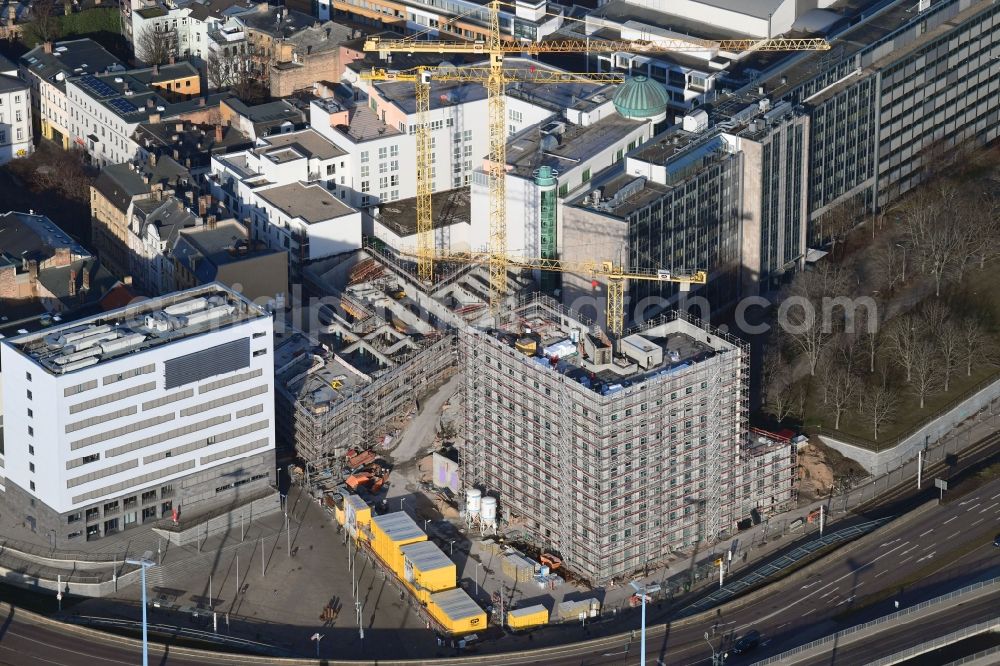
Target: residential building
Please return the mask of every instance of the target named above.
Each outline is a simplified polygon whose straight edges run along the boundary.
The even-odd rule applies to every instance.
[[[185,119],[175,121],[139,124],[131,139],[138,146],[137,159],[144,161],[152,154],[159,158],[170,157],[178,163],[183,165],[194,177],[210,172],[212,155],[247,149],[253,146],[253,141],[235,127],[219,124],[200,123]]]
[[[275,492],[272,323],[271,315],[222,285],[215,284],[136,303],[110,312],[3,340],[0,344],[5,432],[5,489],[2,495],[3,510],[39,534],[48,535],[54,549],[78,548],[78,544],[147,523],[171,524],[176,510],[184,520],[237,506]]]
[[[673,553],[732,534],[741,515],[740,456],[747,438],[747,349],[742,342],[678,312],[654,321],[612,346],[605,335],[547,297],[539,296],[503,313],[495,329],[460,328],[458,348],[465,370],[467,440],[462,469],[464,484],[498,498],[502,529],[524,532],[540,546],[559,551],[566,566],[596,585],[626,578]]]
[[[253,141],[267,136],[308,128],[307,115],[286,100],[278,100],[256,105],[247,105],[234,96],[220,102],[219,110],[222,123],[233,126]]]
[[[208,223],[180,230],[169,254],[174,266],[174,289],[185,289],[193,286],[219,282],[239,292],[246,298],[260,305],[274,304],[272,309],[280,310],[287,301],[288,287],[288,252],[267,248],[262,242],[251,240],[245,226],[232,219],[214,221],[210,219]]]
[[[268,5],[252,0],[213,0],[206,2],[175,2],[167,0],[124,0],[121,4],[126,37],[135,45],[136,55],[139,60],[149,62],[150,54],[143,53],[147,39],[146,32],[158,35],[158,39],[165,40],[169,45],[169,54],[176,58],[191,58],[201,62],[208,56],[209,42],[208,34],[234,16],[258,11]]]
[[[43,312],[61,314],[100,300],[114,285],[116,281],[94,256],[43,215],[31,213],[11,212],[0,214],[0,308],[6,320]]]
[[[82,39],[40,44],[20,58],[21,79],[29,83],[32,91],[32,107],[42,136],[59,144],[65,150],[69,150],[71,143],[70,120],[71,114],[66,93],[66,78],[87,73],[96,75],[109,72],[124,71],[124,65],[95,41],[86,38]]]
[[[12,63],[6,65],[0,64],[4,68],[0,73],[0,165],[5,164],[13,159],[29,156],[35,148],[32,139],[32,115],[30,86],[17,77],[17,72]]]
[[[199,226],[203,221],[185,207],[185,203],[174,196],[166,196],[158,189],[151,192],[151,197],[133,201],[132,216],[129,222],[128,245],[129,273],[133,280],[133,286],[144,293],[154,295],[171,292],[176,281],[174,275],[174,264],[169,254],[181,231]]]
[[[93,245],[109,270],[121,279],[132,278],[137,259],[133,256],[141,243],[135,237],[133,221],[136,217],[136,203],[156,198],[160,201],[171,193],[186,197],[192,190],[192,178],[188,171],[169,157],[160,159],[154,156],[141,163],[116,164],[104,168],[91,188],[91,232]]]

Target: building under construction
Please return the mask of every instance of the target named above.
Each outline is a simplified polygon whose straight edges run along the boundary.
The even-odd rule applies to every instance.
[[[619,339],[617,351],[602,331],[545,296],[532,296],[501,316],[499,327],[484,330],[468,326],[460,331],[460,354],[465,368],[467,419],[464,483],[499,498],[502,526],[508,533],[519,530],[543,548],[558,550],[567,566],[597,585],[637,571],[677,550],[733,532],[747,505],[742,495],[743,449],[748,441],[748,351],[744,343],[680,312],[660,318]]]

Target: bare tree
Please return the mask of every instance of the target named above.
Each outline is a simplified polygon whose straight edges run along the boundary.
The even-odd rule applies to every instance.
[[[210,86],[219,89],[229,89],[243,101],[251,104],[263,101],[268,95],[268,69],[262,66],[255,47],[248,44],[246,48],[226,47],[226,51],[217,50],[210,53],[206,62],[206,74]]]
[[[866,307],[856,323],[855,334],[859,339],[859,345],[868,363],[868,373],[874,373],[876,357],[883,345],[883,341],[877,316],[872,314]]]
[[[794,405],[793,382],[793,376],[791,368],[780,352],[775,349],[771,349],[765,355],[762,370],[762,385],[765,397],[765,405],[779,423],[790,416]]]
[[[921,188],[914,193],[903,208],[909,243],[922,272],[930,275],[935,285],[935,295],[939,297],[945,278],[958,270],[964,257],[968,257],[968,248],[966,223],[955,214],[960,197],[955,188],[944,184],[935,187]]]
[[[175,29],[158,29],[162,26],[158,25],[154,27],[148,27],[135,35],[134,40],[134,48],[136,57],[148,65],[159,65],[166,64],[174,56],[177,42]]]
[[[830,253],[835,256],[838,245],[845,242],[850,232],[855,226],[859,217],[863,212],[863,206],[857,198],[852,197],[828,210],[820,219],[820,234],[830,241],[831,248]]]
[[[906,248],[893,239],[889,239],[879,247],[874,256],[874,266],[876,280],[880,287],[891,293],[899,285],[905,283],[906,271]]]
[[[934,345],[929,340],[919,339],[913,349],[912,375],[911,386],[912,390],[919,400],[919,408],[924,409],[926,398],[940,386],[941,370]]]
[[[922,329],[934,334],[951,318],[951,312],[948,306],[938,300],[928,300],[922,304],[919,314]]]
[[[31,20],[26,27],[26,31],[29,37],[33,37],[40,42],[51,42],[59,37],[60,23],[55,11],[55,2],[51,0],[38,0],[29,4]]]
[[[833,310],[824,299],[846,294],[846,279],[842,267],[831,262],[823,262],[814,270],[797,274],[789,288],[785,299],[779,307],[778,313],[783,332],[790,342],[808,361],[811,376],[815,376],[819,362],[840,330],[837,322],[833,322],[827,316]]]
[[[994,188],[982,194],[976,204],[968,207],[967,225],[975,231],[970,237],[969,250],[972,256],[977,257],[980,270],[984,269],[986,263],[1000,256],[1000,190]]]
[[[983,360],[989,347],[989,336],[979,321],[974,318],[970,317],[963,320],[959,327],[961,333],[959,351],[959,359],[966,366],[967,376],[971,376],[972,366]]]
[[[830,406],[834,416],[834,429],[839,430],[841,419],[860,388],[860,382],[856,376],[841,366],[836,366],[827,374],[825,383],[828,388],[827,393]]]
[[[868,385],[864,411],[873,430],[874,439],[878,440],[880,428],[893,420],[896,414],[899,402],[896,392],[883,381]]]
[[[911,313],[906,313],[896,317],[887,328],[885,332],[886,340],[888,345],[895,355],[895,359],[905,371],[907,383],[911,381],[916,352],[920,337],[921,322]]]
[[[963,332],[953,320],[949,319],[942,323],[940,327],[934,331],[936,344],[940,354],[941,362],[940,370],[943,376],[943,392],[948,393],[950,386],[950,380],[953,373],[957,368],[962,350]]]

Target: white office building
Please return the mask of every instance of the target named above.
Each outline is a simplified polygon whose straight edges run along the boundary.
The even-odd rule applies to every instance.
[[[40,535],[49,535],[55,547],[69,547],[145,523],[171,524],[175,508],[187,520],[269,496],[275,481],[272,322],[270,314],[219,283],[212,284],[138,303],[91,318],[62,324],[0,342],[4,412],[6,485],[2,498],[7,510]]]

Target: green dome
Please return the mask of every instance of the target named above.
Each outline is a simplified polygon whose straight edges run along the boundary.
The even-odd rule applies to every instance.
[[[613,96],[613,102],[616,109],[623,117],[637,119],[653,118],[664,114],[669,98],[664,86],[660,83],[641,75],[628,78],[618,89]]]

